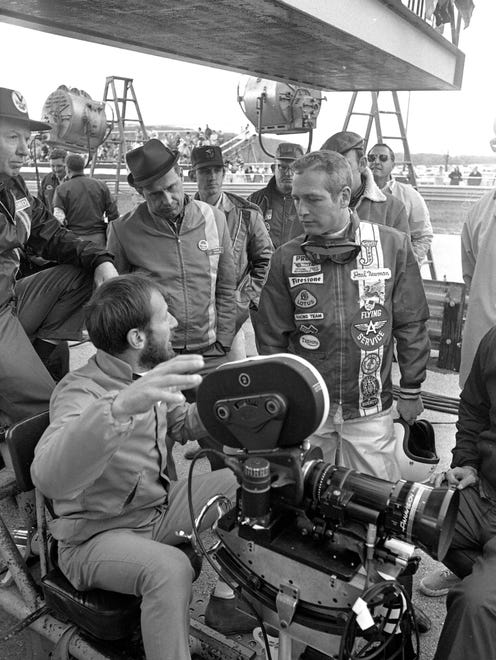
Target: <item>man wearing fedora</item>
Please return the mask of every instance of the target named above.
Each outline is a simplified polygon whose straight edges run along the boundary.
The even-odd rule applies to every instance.
[[[381,191],[375,182],[372,172],[368,166],[364,151],[365,147],[364,139],[358,134],[350,131],[342,131],[333,135],[325,141],[320,150],[334,151],[344,156],[350,165],[352,172],[352,194],[350,202],[350,208],[356,211],[360,220],[390,226],[410,236],[410,230],[406,208],[401,200],[388,193]]]
[[[275,249],[304,232],[299,220],[291,194],[293,175],[292,167],[296,159],[303,155],[303,149],[299,144],[281,142],[276,149],[274,175],[269,181],[266,187],[253,193],[248,197],[249,201],[257,205],[261,209],[268,232]]]
[[[111,254],[89,242],[83,241],[61,226],[41,202],[30,194],[19,172],[29,154],[30,132],[51,131],[50,124],[30,120],[24,96],[14,90],[0,87],[0,337],[0,410],[4,423],[10,423],[48,409],[50,396],[55,384],[53,376],[59,379],[68,369],[67,359],[55,360],[57,345],[67,340],[80,340],[82,327],[82,308],[92,291],[92,275],[96,285],[117,274]],[[20,253],[24,248],[44,258],[61,264],[17,281]]]
[[[201,201],[192,199],[184,193],[180,169],[177,163],[179,153],[168,148],[159,139],[151,139],[142,146],[127,152],[126,157],[129,170],[128,181],[146,200],[110,225],[107,247],[115,256],[117,269],[121,273],[137,271],[148,275],[162,284],[165,290],[170,311],[179,323],[174,334],[173,347],[176,353],[202,354],[208,370],[227,360],[234,335],[237,310],[235,295],[236,282],[231,240],[225,217],[221,211]]]
[[[197,180],[198,192],[195,198],[212,205],[224,213],[232,241],[233,255],[236,274],[236,301],[237,305],[236,332],[232,345],[230,359],[246,359],[245,337],[242,326],[249,319],[249,309],[257,309],[261,291],[266,279],[273,250],[271,241],[259,208],[242,197],[233,193],[223,191],[222,187],[226,171],[221,150],[219,146],[203,146],[194,148],[191,155],[191,164]]]

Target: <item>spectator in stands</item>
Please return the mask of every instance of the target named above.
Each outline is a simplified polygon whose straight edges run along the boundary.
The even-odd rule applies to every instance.
[[[275,156],[274,173],[266,187],[251,194],[247,199],[260,207],[271,239],[275,249],[276,248],[302,233],[303,229],[299,221],[291,194],[293,178],[293,166],[296,159],[304,154],[301,145],[283,142],[278,145]]]
[[[84,175],[84,159],[81,155],[71,154],[66,157],[65,165],[67,180],[56,189],[53,201],[55,217],[77,235],[102,247],[106,245],[108,223],[118,218],[119,214],[116,202],[112,197],[109,189],[105,182]]]
[[[395,154],[387,144],[376,144],[370,150],[367,157],[375,182],[384,193],[388,193],[402,201],[406,209],[413,251],[419,264],[423,264],[431,245],[433,237],[433,232],[428,207],[420,194],[412,185],[399,182],[391,174],[395,164]]]
[[[357,211],[360,220],[372,222],[392,227],[410,235],[410,229],[408,224],[407,213],[403,202],[389,194],[381,191],[375,182],[371,171],[367,165],[367,159],[364,152],[365,147],[363,138],[355,132],[343,131],[335,134],[326,140],[320,149],[335,151],[345,157],[350,165],[353,179],[352,188],[352,196],[350,202],[350,208]]]
[[[459,379],[462,388],[471,370],[473,360],[479,343],[488,330],[496,324],[496,294],[492,283],[496,282],[496,225],[494,221],[496,213],[496,192],[492,190],[483,195],[471,208],[462,227],[461,238],[461,249],[462,275],[470,295],[463,333],[461,351],[461,361]]]
[[[241,359],[246,357],[245,336],[242,326],[249,318],[249,309],[257,310],[261,291],[266,279],[273,248],[259,208],[239,195],[222,190],[226,170],[221,149],[217,145],[192,149],[192,168],[195,173],[198,187],[198,192],[195,198],[212,205],[224,213],[232,242],[234,262],[236,273],[236,300],[237,304],[236,331],[231,350],[230,359]]]
[[[235,296],[236,283],[231,240],[224,214],[216,208],[185,195],[177,161],[180,153],[169,149],[158,140],[152,139],[140,147],[127,153],[126,158],[129,169],[128,181],[146,200],[132,211],[110,224],[108,248],[115,255],[117,269],[122,273],[138,270],[161,283],[165,290],[170,310],[178,322],[173,339],[173,348],[178,353],[202,353],[208,367],[212,368],[227,360],[234,336],[237,311]]]
[[[467,183],[468,185],[477,186],[481,185],[482,175],[477,166],[475,166],[468,176]]]
[[[67,351],[60,352],[58,345],[67,339],[80,339],[82,327],[81,307],[91,294],[93,277],[97,285],[116,274],[111,255],[88,241],[83,241],[61,226],[40,201],[29,193],[20,171],[29,153],[28,144],[32,131],[49,131],[51,125],[30,120],[23,96],[15,90],[0,88],[0,219],[2,228],[0,240],[0,410],[6,418],[3,422],[13,422],[46,410],[54,385],[54,377],[58,379],[68,370]],[[44,258],[61,264],[15,282],[20,251],[27,246]]]
[[[86,365],[68,375],[55,391],[50,404],[50,425],[37,445],[32,471],[34,483],[52,502],[57,517],[51,524],[51,532],[58,541],[59,566],[78,591],[98,588],[141,596],[141,631],[147,660],[189,660],[189,615],[193,570],[188,557],[175,546],[180,544],[179,530],[191,530],[187,498],[187,480],[176,481],[172,445],[207,435],[194,405],[187,404],[180,390],[197,386],[202,378],[195,373],[203,367],[203,359],[197,355],[174,356],[170,341],[176,322],[169,312],[161,287],[148,278],[129,275],[108,282],[95,293],[86,310],[86,325],[97,352]],[[205,623],[225,633],[246,632],[253,629],[255,620],[239,611],[233,591],[224,583],[218,583],[206,609]],[[196,476],[193,480],[193,507],[197,514],[209,498],[219,492],[234,500],[237,483],[231,470],[224,469],[215,473]],[[209,514],[202,527],[211,526],[215,518]]]
[[[63,149],[55,148],[51,150],[49,157],[51,172],[45,175],[42,180],[40,186],[39,198],[45,205],[49,211],[53,213],[53,198],[56,188],[65,179],[65,159],[68,153]]]
[[[326,461],[339,463],[365,473],[394,481],[400,478],[400,469],[395,458],[392,407],[393,400],[391,378],[394,337],[396,342],[401,378],[397,412],[409,424],[423,411],[420,388],[425,378],[430,349],[426,323],[429,314],[418,266],[407,236],[382,225],[361,221],[355,212],[350,212],[352,173],[346,159],[334,152],[318,151],[303,156],[294,163],[293,198],[304,233],[275,250],[254,323],[258,349],[261,355],[290,352],[309,360],[321,373],[327,385],[331,404],[329,416],[324,427],[311,437],[311,442],[321,447]]]
[[[450,185],[459,185],[463,178],[463,176],[458,166],[454,166],[456,167],[448,174],[448,176],[450,180]]]

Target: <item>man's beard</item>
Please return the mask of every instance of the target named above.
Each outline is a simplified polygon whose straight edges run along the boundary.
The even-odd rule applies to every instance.
[[[151,369],[162,363],[171,359],[176,355],[170,343],[165,344],[157,342],[153,337],[150,331],[146,330],[145,334],[146,338],[146,343],[139,359],[139,365],[145,369]]]

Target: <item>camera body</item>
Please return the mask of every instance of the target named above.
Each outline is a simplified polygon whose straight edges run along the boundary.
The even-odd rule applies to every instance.
[[[308,439],[326,419],[329,411],[328,393],[321,376],[310,363],[297,356],[282,354],[225,364],[205,378],[198,391],[198,411],[209,433],[225,446],[226,463],[236,474],[239,484],[236,506],[219,519],[216,530],[221,542],[216,556],[223,569],[240,584],[265,621],[318,648],[318,635],[323,635],[321,648],[329,649],[329,636],[339,636],[358,597],[371,585],[416,570],[418,560],[413,554],[416,545],[435,558],[442,559],[450,544],[457,510],[457,492],[402,480],[393,483],[325,462],[320,449],[311,447]]]

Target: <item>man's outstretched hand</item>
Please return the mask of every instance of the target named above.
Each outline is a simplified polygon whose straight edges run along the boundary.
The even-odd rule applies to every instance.
[[[117,421],[125,422],[133,415],[146,412],[159,401],[168,404],[182,403],[186,400],[180,390],[195,388],[201,383],[202,378],[199,374],[195,373],[204,367],[203,357],[199,355],[180,355],[166,362],[162,363],[119,392],[112,405],[112,414]]]

